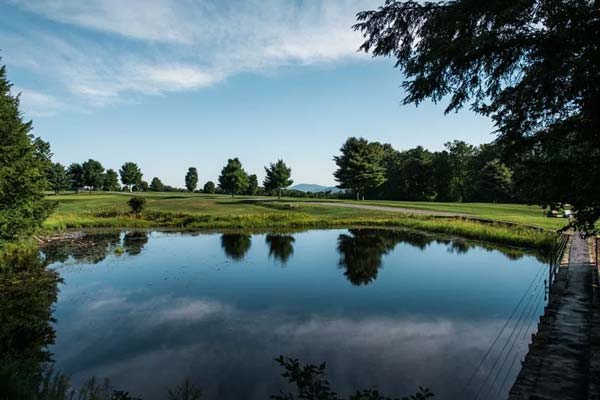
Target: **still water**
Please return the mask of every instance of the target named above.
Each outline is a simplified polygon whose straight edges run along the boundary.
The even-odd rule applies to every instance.
[[[89,245],[58,244],[46,249],[46,257],[63,278],[54,312],[56,340],[51,348],[57,367],[79,385],[93,376],[109,379],[117,387],[148,400],[166,398],[166,391],[188,377],[211,399],[266,399],[282,390],[291,390],[274,358],[280,355],[296,357],[307,363],[327,362],[327,375],[333,388],[342,395],[374,386],[387,395],[400,397],[415,392],[419,385],[432,389],[436,399],[476,398],[505,398],[543,309],[547,264],[534,254],[462,240],[405,231],[359,229],[276,234],[214,234],[119,232],[88,236]]]

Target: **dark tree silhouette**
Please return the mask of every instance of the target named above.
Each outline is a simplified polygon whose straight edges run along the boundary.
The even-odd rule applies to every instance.
[[[345,268],[345,275],[351,283],[358,286],[368,284],[377,278],[378,270],[381,266],[382,262],[382,256],[392,250],[398,242],[393,231],[389,231],[374,229],[351,229],[350,235],[344,234],[339,235],[337,249],[340,254],[339,265]]]
[[[232,260],[239,261],[243,259],[251,246],[251,236],[246,234],[223,234],[221,237],[221,246],[225,253],[227,257],[231,258]]]
[[[600,77],[600,4],[596,1],[557,1],[539,0],[517,1],[487,1],[465,0],[429,2],[387,0],[384,5],[376,10],[360,12],[355,29],[363,33],[365,40],[360,49],[376,56],[393,57],[404,76],[403,86],[407,94],[403,102],[418,104],[428,99],[436,102],[449,98],[446,112],[456,111],[468,103],[475,112],[491,117],[496,126],[499,140],[505,143],[508,155],[522,165],[524,187],[532,199],[543,205],[573,204],[575,213],[574,226],[591,231],[600,216],[600,167]]]
[[[125,234],[123,241],[123,246],[127,254],[132,255],[137,255],[141,253],[144,247],[147,243],[149,239],[147,232],[141,231],[132,231]]]
[[[52,316],[53,305],[57,298],[58,291],[57,286],[60,281],[59,273],[45,268],[46,264],[36,249],[0,254],[0,389],[1,397],[7,399],[36,399],[40,373],[43,363],[51,361],[51,355],[47,348],[54,343],[55,335]]]
[[[280,234],[267,234],[265,240],[269,247],[269,256],[271,256],[285,265],[294,252],[293,244],[295,241],[294,237],[290,235]]]

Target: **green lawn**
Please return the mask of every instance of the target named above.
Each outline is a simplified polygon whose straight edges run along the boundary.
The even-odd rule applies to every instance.
[[[47,230],[89,227],[141,227],[145,228],[168,227],[191,229],[209,228],[214,229],[234,228],[245,229],[292,229],[318,227],[381,226],[400,226],[451,234],[456,234],[476,239],[491,240],[508,244],[546,246],[553,240],[552,231],[563,226],[567,220],[546,218],[539,207],[507,204],[475,204],[375,201],[355,202],[357,201],[310,199],[261,197],[212,195],[184,193],[144,193],[147,203],[146,209],[140,219],[130,215],[126,202],[134,194],[116,192],[112,193],[91,193],[48,195],[48,199],[58,202],[56,210],[44,225]],[[424,215],[408,215],[400,212],[337,207],[338,202],[450,212],[472,216],[474,220],[461,218],[435,217]],[[326,202],[332,205],[312,205],[310,201]],[[549,229],[545,232],[529,228],[534,226]],[[476,219],[492,220],[499,223],[482,222]],[[509,222],[520,226],[507,226],[502,222]]]
[[[394,207],[449,212],[463,214],[479,218],[507,222],[536,226],[552,229],[559,229],[563,227],[568,223],[567,219],[559,218],[551,218],[545,217],[541,207],[518,204],[473,203],[445,203],[423,202],[389,201],[367,201],[362,202],[350,201],[351,203],[364,204],[369,204]]]

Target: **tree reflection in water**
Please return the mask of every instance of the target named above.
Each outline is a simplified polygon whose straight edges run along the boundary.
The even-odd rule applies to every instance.
[[[123,246],[126,253],[130,255],[139,255],[148,241],[148,236],[147,232],[143,231],[133,231],[125,233],[123,240]]]
[[[4,399],[33,399],[42,376],[41,366],[51,360],[51,355],[46,348],[55,341],[55,332],[52,325],[54,321],[52,317],[53,305],[57,298],[58,291],[57,286],[60,280],[57,272],[46,269],[45,261],[41,258],[36,248],[9,253],[0,256],[0,397]]]
[[[377,278],[378,272],[382,265],[382,257],[394,249],[397,244],[404,243],[423,250],[432,243],[442,244],[446,245],[449,252],[459,254],[466,253],[474,248],[480,248],[489,251],[499,251],[510,259],[515,260],[520,258],[527,254],[524,250],[515,248],[497,246],[493,244],[468,241],[455,238],[441,238],[428,234],[405,230],[377,229],[350,229],[347,234],[340,234],[337,243],[337,249],[340,255],[339,265],[345,268],[344,274],[351,283],[357,286],[369,284]],[[533,253],[537,259],[543,262],[547,261],[543,254]]]
[[[246,254],[249,250],[251,246],[251,235],[247,234],[223,234],[221,237],[221,246],[224,251],[225,255],[235,261],[243,260]]]
[[[340,234],[337,243],[337,249],[340,255],[339,264],[345,268],[345,275],[350,282],[355,285],[366,285],[376,279],[378,271],[382,264],[382,256],[393,250],[397,243],[401,241],[404,235],[399,231],[372,229],[350,229],[349,234]]]
[[[269,256],[279,261],[284,265],[285,265],[294,252],[293,243],[295,242],[295,238],[291,235],[279,234],[267,234],[265,240],[269,247]]]
[[[147,233],[142,231],[132,231],[124,234],[113,232],[86,235],[76,240],[51,242],[42,248],[42,256],[35,250],[16,252],[0,256],[0,399],[43,399],[39,395],[39,386],[46,376],[43,369],[53,361],[47,347],[54,343],[55,333],[53,328],[52,309],[57,297],[57,286],[60,280],[57,272],[46,268],[48,264],[72,260],[92,264],[99,263],[121,246],[128,255],[134,256],[142,253],[149,239]],[[400,242],[423,250],[433,242],[445,244],[448,252],[465,253],[474,248],[501,252],[512,259],[520,258],[526,253],[521,250],[451,238],[446,238],[410,231],[383,229],[352,229],[337,237],[337,249],[339,253],[339,265],[345,268],[345,276],[353,285],[367,285],[375,280],[382,265],[383,256],[390,253]],[[290,260],[294,253],[295,238],[288,234],[268,234],[265,238],[269,256],[284,264]],[[236,261],[243,260],[252,245],[250,234],[222,234],[221,245],[226,256]]]

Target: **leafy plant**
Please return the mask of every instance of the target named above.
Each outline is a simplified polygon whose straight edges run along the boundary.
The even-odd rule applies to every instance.
[[[168,400],[198,400],[202,398],[202,390],[193,385],[188,378],[183,383],[179,385],[174,389],[168,389]]]
[[[311,364],[302,365],[298,359],[280,356],[274,360],[286,370],[280,376],[288,379],[288,382],[296,385],[296,390],[297,394],[290,393],[270,396],[272,400],[344,400],[344,398],[339,396],[331,387],[329,382],[325,376],[326,363],[324,362],[318,366]],[[384,396],[376,389],[370,389],[358,390],[347,398],[349,400],[399,400],[401,399]],[[433,393],[428,389],[419,387],[419,391],[415,394],[407,397],[402,397],[401,400],[426,400],[434,397]]]
[[[144,209],[146,204],[146,200],[144,197],[136,196],[131,198],[128,202],[128,204],[132,213],[139,217],[141,213]]]

